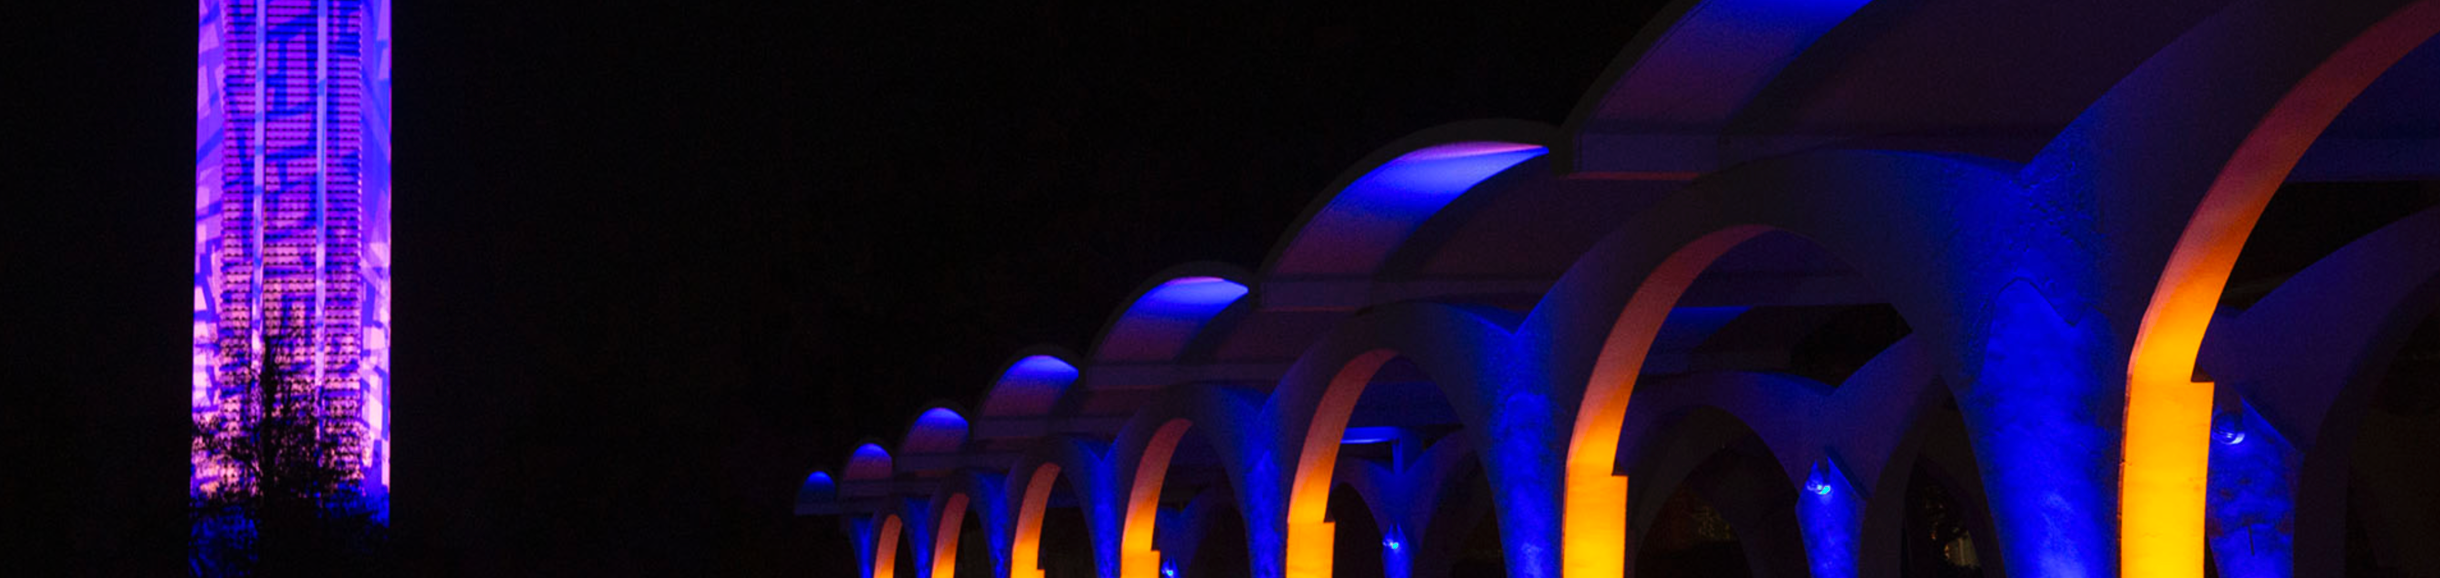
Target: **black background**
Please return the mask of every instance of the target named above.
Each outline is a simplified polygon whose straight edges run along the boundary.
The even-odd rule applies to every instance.
[[[995,368],[1018,348],[1044,342],[1081,350],[1125,296],[1159,269],[1195,260],[1254,267],[1325,184],[1368,152],[1420,128],[1485,117],[1560,123],[1653,10],[1655,2],[1337,6],[890,2],[586,3],[419,1],[396,8],[394,520],[405,575],[851,575],[854,561],[833,520],[789,516],[795,486],[814,468],[834,468],[860,436],[894,437],[925,401],[975,405]],[[0,546],[41,574],[172,575],[183,573],[188,283],[191,266],[195,18],[180,4],[53,2],[7,9],[0,170],[1,339]]]

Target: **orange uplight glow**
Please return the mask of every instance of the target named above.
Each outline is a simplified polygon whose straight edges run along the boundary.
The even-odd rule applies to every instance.
[[[938,529],[932,551],[931,578],[955,578],[956,556],[964,514],[968,504],[968,496],[962,493],[951,495],[945,504],[940,519],[937,523]]]
[[[2231,270],[2255,224],[2277,189],[2320,133],[2361,91],[2403,56],[2440,31],[2440,0],[2425,0],[2398,10],[2342,47],[2285,94],[2234,153],[2210,187],[2179,240],[2152,296],[2130,357],[2121,492],[2121,574],[2127,576],[2198,578],[2204,573],[2206,483],[2214,383],[2193,380],[2196,356]]]
[[[1628,478],[1614,473],[1619,441],[1629,400],[1649,348],[1678,298],[1710,263],[1735,246],[1770,229],[1759,226],[1739,226],[1710,234],[1677,251],[1655,269],[1636,291],[1614,325],[1593,369],[1571,436],[1567,458],[1563,539],[1563,571],[1568,578],[1621,578],[1625,573],[1623,550],[1629,539],[1626,517]]]
[[[1010,557],[1012,578],[1043,578],[1043,570],[1039,567],[1040,540],[1043,519],[1050,493],[1062,468],[1055,464],[1043,464],[1036,469],[1027,483],[1015,520]]]
[[[1120,554],[1121,578],[1160,578],[1161,553],[1153,547],[1152,541],[1161,490],[1172,454],[1183,435],[1192,424],[1188,420],[1176,419],[1165,424],[1151,436],[1139,463],[1131,486],[1123,525]]]
[[[1367,353],[1350,362],[1331,381],[1309,423],[1290,492],[1287,515],[1284,566],[1288,578],[1328,578],[1333,572],[1335,525],[1326,519],[1329,494],[1334,482],[1335,463],[1348,419],[1365,388],[1381,365],[1395,356],[1394,352],[1382,350]]]
[[[901,521],[899,517],[892,515],[885,518],[875,540],[875,550],[872,565],[873,574],[871,578],[895,578],[896,547],[901,529]]]

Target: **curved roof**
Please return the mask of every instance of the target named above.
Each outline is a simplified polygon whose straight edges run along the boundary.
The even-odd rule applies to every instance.
[[[943,406],[934,406],[920,412],[910,423],[897,450],[902,455],[955,453],[960,450],[966,441],[969,428],[968,420],[956,410]]]
[[[1521,163],[1549,153],[1544,145],[1482,140],[1430,145],[1400,154],[1365,171],[1332,194],[1297,227],[1267,266],[1271,276],[1369,276],[1424,222],[1448,204],[1487,179]]]
[[[1246,284],[1216,275],[1192,274],[1172,276],[1140,292],[1110,324],[1101,337],[1093,355],[1093,360],[1108,362],[1154,362],[1175,359],[1216,315],[1236,303],[1251,291]]]
[[[1047,354],[1034,354],[1021,357],[1005,367],[986,394],[978,418],[1034,416],[1048,415],[1068,388],[1080,378],[1081,372],[1074,364],[1058,356]]]
[[[858,446],[850,454],[842,469],[841,481],[848,482],[880,481],[889,479],[892,474],[892,459],[890,453],[878,444],[869,442]]]
[[[836,485],[829,473],[821,470],[810,473],[800,488],[796,498],[799,503],[818,503],[827,502],[835,499],[837,495]]]

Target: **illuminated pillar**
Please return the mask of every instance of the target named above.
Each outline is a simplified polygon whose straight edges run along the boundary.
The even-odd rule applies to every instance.
[[[225,427],[261,403],[244,377],[265,361],[298,378],[280,396],[307,405],[341,441],[353,481],[384,520],[388,487],[389,201],[390,127],[389,0],[211,0],[199,5],[195,197],[197,230],[194,260],[191,407],[197,421],[216,420]],[[229,460],[198,450],[192,457],[191,492],[208,493],[238,482]]]
[[[1797,512],[1805,544],[1809,566],[1812,578],[1855,578],[1858,574],[1858,556],[1862,534],[1863,500],[1833,461],[1825,459],[1814,466],[1797,500]]]

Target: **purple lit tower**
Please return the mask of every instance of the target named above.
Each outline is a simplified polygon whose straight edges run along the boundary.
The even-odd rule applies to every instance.
[[[196,108],[196,240],[194,262],[191,405],[197,421],[250,411],[249,389],[242,376],[263,357],[309,385],[291,393],[321,415],[324,431],[340,436],[365,495],[386,504],[389,477],[390,45],[389,0],[205,0],[200,2]],[[198,449],[193,456],[192,493],[218,491],[229,466]]]

